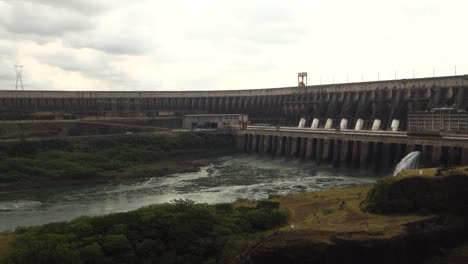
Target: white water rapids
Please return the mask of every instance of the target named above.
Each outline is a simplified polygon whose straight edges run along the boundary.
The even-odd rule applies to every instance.
[[[93,185],[10,192],[0,192],[0,232],[12,230],[18,226],[29,226],[58,221],[70,220],[83,215],[98,215],[133,210],[140,207],[151,204],[168,202],[175,199],[190,199],[197,202],[210,203],[232,202],[239,198],[252,199],[263,199],[275,194],[284,195],[294,193],[360,185],[375,182],[378,178],[368,171],[349,169],[339,169],[324,165],[318,166],[311,162],[303,162],[292,160],[271,159],[271,157],[263,157],[243,155],[221,157],[210,160],[210,165],[202,168],[199,172],[178,174],[130,181],[124,181]]]

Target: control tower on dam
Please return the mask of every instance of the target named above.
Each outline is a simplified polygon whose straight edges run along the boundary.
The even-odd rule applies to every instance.
[[[399,130],[406,130],[408,126],[408,117],[410,113],[424,112],[443,108],[458,112],[466,111],[468,107],[468,75],[442,77],[392,80],[384,81],[320,85],[264,89],[201,91],[69,91],[0,91],[0,119],[29,115],[40,112],[46,112],[90,116],[134,116],[157,115],[162,112],[170,112],[183,114],[196,113],[235,113],[248,114],[252,123],[261,123],[289,125],[296,125],[302,117],[306,119],[305,127],[310,127],[314,121],[318,127],[328,126],[339,127],[343,119],[352,127],[358,122],[365,129],[371,129],[377,119],[381,129],[391,129],[394,120],[398,120]]]

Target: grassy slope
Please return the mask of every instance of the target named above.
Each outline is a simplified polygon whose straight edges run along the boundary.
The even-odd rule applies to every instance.
[[[16,238],[16,235],[14,234],[0,234],[0,263],[2,263],[2,256],[4,256],[8,254],[11,249],[12,242],[14,242]]]
[[[375,238],[386,238],[398,235],[403,232],[405,224],[415,221],[419,221],[430,218],[432,215],[395,215],[390,217],[362,211],[360,205],[372,185],[367,186],[331,190],[320,192],[308,193],[300,194],[279,198],[280,203],[291,211],[290,225],[294,225],[284,229],[282,231],[303,230],[325,231],[321,234],[325,234],[328,232],[348,234],[357,237],[365,235]],[[317,238],[323,241],[329,242],[330,236],[326,235],[322,237]]]
[[[364,232],[369,234],[375,238],[385,238],[395,236],[403,232],[406,224],[412,222],[424,220],[432,217],[432,214],[395,214],[390,216],[372,213],[361,210],[361,205],[365,199],[368,192],[374,185],[330,190],[319,192],[305,193],[288,196],[277,199],[280,203],[291,211],[290,225],[294,225],[294,228],[285,228],[283,231],[302,229],[311,229],[321,231],[330,231],[338,233],[343,233],[362,232],[354,235],[359,236]],[[427,177],[431,178],[438,174],[443,176],[458,175],[466,175],[468,167],[458,167],[445,170],[434,168],[422,170],[422,177]],[[397,177],[390,177],[382,179],[382,181],[399,181],[406,178],[420,177],[419,170],[410,170],[404,172]]]

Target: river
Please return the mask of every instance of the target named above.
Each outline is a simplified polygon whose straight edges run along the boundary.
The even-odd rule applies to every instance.
[[[99,215],[132,210],[149,204],[164,203],[176,199],[190,199],[198,202],[209,203],[232,202],[240,198],[251,199],[262,199],[274,194],[282,195],[308,191],[312,191],[353,186],[375,182],[378,178],[368,171],[362,170],[338,169],[325,165],[318,166],[311,162],[287,161],[255,156],[236,155],[217,158],[210,160],[210,165],[202,168],[199,172],[168,175],[162,177],[92,185],[9,192],[0,192],[0,231],[12,231],[18,226],[28,226],[60,221],[70,220],[83,215]]]

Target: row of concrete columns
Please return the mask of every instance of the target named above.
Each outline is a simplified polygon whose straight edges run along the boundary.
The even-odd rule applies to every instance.
[[[327,129],[340,128],[341,130],[346,129],[362,130],[364,127],[364,119],[357,119],[354,128],[349,126],[349,119],[341,119],[339,126],[334,125],[334,120],[331,118],[327,118],[325,124],[323,128]],[[381,130],[381,119],[374,119],[372,125],[371,130]],[[399,129],[400,120],[396,119],[393,119],[390,127],[392,131],[398,131]],[[315,129],[320,128],[320,118],[314,118],[311,123],[311,127],[309,128]],[[307,121],[305,118],[301,118],[298,127],[301,128],[305,128]]]
[[[267,155],[289,159],[298,159],[306,161],[314,161],[319,164],[324,163],[332,164],[336,167],[343,166],[357,168],[370,168],[376,171],[391,171],[401,159],[410,152],[418,150],[422,152],[421,160],[421,164],[426,167],[448,166],[461,165],[468,165],[468,148],[436,146],[430,146],[399,144],[379,142],[373,142],[346,140],[340,140],[321,138],[295,137],[251,134],[237,135],[237,144],[240,150],[250,153],[257,153],[261,155]]]

